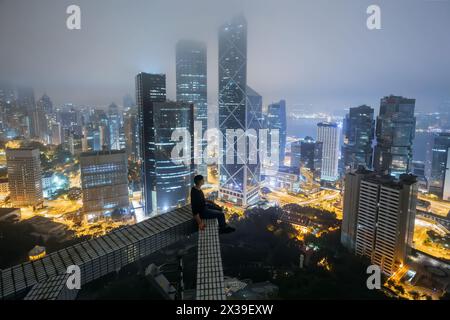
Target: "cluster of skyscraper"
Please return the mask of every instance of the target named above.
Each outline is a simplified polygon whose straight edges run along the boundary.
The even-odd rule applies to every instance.
[[[394,96],[390,96],[381,99],[380,112],[375,125],[373,108],[366,106],[351,109],[345,120],[344,127],[343,165],[346,171],[344,193],[344,213],[341,238],[343,245],[356,254],[369,258],[373,264],[379,265],[383,273],[391,275],[406,262],[413,242],[414,226],[418,188],[417,177],[411,174],[412,168],[412,149],[415,132],[416,119],[414,115],[415,100]],[[372,148],[374,133],[376,137],[376,146]]]
[[[174,144],[170,139],[171,130],[186,128],[193,134],[200,135],[197,145],[192,148],[198,152],[192,152],[191,158],[202,156],[207,144],[204,134],[208,127],[207,82],[207,59],[206,45],[201,42],[182,40],[176,44],[176,90],[177,102],[166,102],[165,75],[148,74],[142,73],[136,77],[137,104],[139,109],[141,149],[144,193],[147,214],[161,213],[187,203],[193,172],[207,176],[207,167],[205,159],[200,159],[194,167],[173,163],[169,150]],[[266,123],[262,113],[262,96],[247,85],[247,22],[243,16],[239,16],[219,27],[219,92],[218,111],[219,129],[223,137],[223,146],[226,146],[226,131],[231,129],[246,134],[251,128],[257,132],[267,123],[269,128],[280,129],[281,145],[280,160],[284,161],[284,148],[286,141],[286,110],[284,101],[270,105]],[[237,140],[227,149],[227,153],[231,151],[235,159],[233,164],[224,161],[219,163],[219,196],[223,199],[241,206],[246,206],[258,200],[260,187],[260,161],[255,164],[246,163],[242,164],[238,163]],[[165,140],[164,144],[165,152],[157,153],[163,147],[157,145],[162,136]],[[194,128],[194,121],[201,124],[201,130]],[[249,141],[244,136],[247,154],[249,149]],[[157,128],[162,122],[166,121],[165,128]],[[162,110],[167,110],[167,118],[161,118],[166,116]]]
[[[16,87],[5,85],[0,86],[0,132],[2,136],[9,139],[19,137],[38,139],[47,144],[52,144],[59,145],[63,141],[61,124],[57,117],[57,110],[54,110],[51,99],[45,94],[36,102],[33,89],[26,87]]]

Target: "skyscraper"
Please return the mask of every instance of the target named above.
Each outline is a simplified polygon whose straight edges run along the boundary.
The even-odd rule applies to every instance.
[[[193,137],[194,129],[194,124],[193,120],[194,108],[192,104],[181,102],[166,101],[153,103],[153,113],[155,157],[155,163],[153,179],[150,185],[152,194],[152,207],[145,206],[149,213],[165,213],[188,204],[194,175],[194,141]],[[173,159],[171,154],[177,142],[172,140],[172,134],[176,129],[186,130],[189,134],[190,141],[189,150],[183,151],[191,153],[181,155],[187,157],[188,162],[184,163],[180,160]]]
[[[311,137],[307,136],[303,141],[301,141],[300,147],[300,151],[301,155],[300,162],[301,166],[306,168],[312,171],[319,171],[321,170],[323,142],[314,141]]]
[[[36,137],[36,124],[37,120],[36,107],[34,92],[33,88],[23,87],[19,87],[17,92],[17,104],[22,113],[27,116],[27,123],[28,131],[27,133],[28,137]]]
[[[38,102],[39,107],[42,109],[45,114],[50,115],[53,113],[53,104],[50,98],[47,94],[44,94],[40,99]]]
[[[392,95],[381,99],[380,110],[379,116],[377,117],[376,134],[377,143],[375,147],[374,158],[374,170],[381,173],[387,173],[397,177],[401,174],[411,172],[410,168],[413,154],[412,149],[415,132],[416,119],[414,115],[415,103],[415,99],[409,99]]]
[[[46,143],[50,143],[51,137],[51,133],[50,122],[52,118],[53,108],[53,104],[48,95],[44,94],[38,101],[36,104],[36,134],[40,139],[42,141]]]
[[[339,177],[338,173],[339,151],[339,145],[340,129],[336,123],[331,123],[323,122],[317,124],[317,141],[322,143],[322,155],[321,176],[321,180],[326,181],[336,181]]]
[[[376,175],[367,174],[360,182],[357,221],[355,248],[356,254],[368,257],[372,263],[380,266],[383,273],[390,276],[400,267],[404,264],[412,246],[417,198],[417,183],[414,175],[402,174],[398,180],[390,176],[381,177]],[[352,213],[349,218],[353,218],[356,214]],[[355,209],[353,206],[346,214]]]
[[[280,100],[279,102],[273,103],[268,106],[267,115],[267,128],[270,130],[276,129],[279,130],[279,164],[280,166],[284,165],[285,153],[286,143],[287,129],[286,108],[286,104],[285,100]]]
[[[342,226],[341,243],[352,252],[369,258],[373,264],[380,266],[383,273],[390,275],[396,271],[406,260],[412,245],[417,197],[417,182],[414,175],[401,175],[399,179],[389,176],[381,176],[362,167],[347,173],[345,179],[344,208],[344,214]]]
[[[135,101],[134,103],[132,96],[128,94],[126,94],[123,98],[123,107],[125,111],[126,111],[131,108],[135,106]]]
[[[355,252],[356,241],[357,219],[359,207],[361,180],[366,177],[372,174],[373,172],[367,170],[362,166],[355,170],[351,170],[345,174],[344,198],[343,209],[343,219],[341,229],[341,243],[351,252]]]
[[[431,178],[430,179],[429,192],[434,194],[441,198],[444,198],[444,186],[449,182],[445,180],[449,177],[445,174],[449,167],[448,166],[450,142],[450,133],[441,133],[436,135],[434,139],[434,145],[432,149]]]
[[[140,137],[142,164],[144,197],[146,214],[151,215],[164,213],[189,203],[189,194],[193,176],[193,142],[193,121],[194,107],[189,103],[166,101],[166,92],[165,75],[139,73],[136,78],[137,104],[139,109]],[[172,159],[172,151],[177,142],[172,140],[172,132],[177,129],[186,130],[191,136],[190,155],[185,155],[190,159],[190,163],[184,163],[180,160]]]
[[[444,181],[443,200],[448,201],[450,201],[450,158],[448,155],[447,158],[447,164],[445,174]],[[450,148],[448,148],[447,153],[447,155],[450,154]]]
[[[136,162],[140,157],[140,150],[138,140],[139,142],[139,128],[138,115],[138,111],[136,107],[132,107],[124,113],[124,131],[125,139],[126,143],[125,143],[128,156],[131,160]]]
[[[94,151],[102,151],[103,149],[100,137],[100,131],[99,127],[92,124],[89,125],[83,127],[82,152]]]
[[[6,152],[7,166],[10,195],[12,205],[16,207],[29,206],[37,207],[42,206],[43,202],[42,175],[39,149],[27,148],[22,148],[18,149],[7,149]]]
[[[248,85],[246,91],[247,96],[246,109],[246,126],[247,128],[246,135],[250,137],[251,134],[254,129],[254,133],[258,134],[260,129],[263,127],[262,100],[262,96],[254,90]],[[248,161],[247,165],[246,187],[247,185],[247,201],[255,201],[258,194],[260,182],[261,168],[260,162],[258,159],[256,164]],[[247,149],[250,150],[249,141],[246,141]],[[252,191],[252,194],[248,193],[248,191]],[[255,142],[258,138],[256,136]]]
[[[110,150],[119,150],[121,149],[120,140],[121,118],[118,107],[116,104],[112,103],[109,107],[108,113],[108,117],[109,135]]]
[[[156,162],[156,154],[153,109],[156,102],[166,102],[166,78],[164,74],[155,74],[139,73],[136,77],[136,102],[138,107],[139,123],[139,131],[140,129],[139,139],[141,154],[142,183],[143,187],[143,198],[145,205],[145,211],[146,215],[152,214],[153,204],[156,200],[155,196],[156,186],[156,174],[155,170]]]
[[[244,160],[244,164],[238,164],[237,139],[248,139],[242,136],[253,122],[249,119],[248,104],[248,94],[255,95],[247,88],[247,22],[243,16],[237,16],[219,28],[219,104],[219,129],[223,136],[223,148],[233,153],[234,163],[227,163],[223,156],[219,169],[219,195],[222,199],[236,203],[237,205],[246,206],[258,199],[259,191],[258,174],[255,170],[256,166],[248,166],[248,161]],[[226,146],[226,130],[234,130],[239,134],[233,146]],[[248,149],[248,143],[246,143],[246,154]]]
[[[197,150],[196,157],[203,157],[203,151],[206,147],[207,142],[203,139],[203,135],[208,128],[207,79],[207,49],[205,43],[191,40],[180,40],[176,46],[176,91],[177,101],[182,102],[186,102],[194,105],[194,121],[201,122],[201,136],[197,137],[198,145],[196,146]],[[197,173],[207,176],[207,166],[204,159],[201,164],[196,165],[196,169]]]
[[[354,108],[351,108],[344,121],[344,144],[342,149],[344,169],[355,169],[362,165],[369,169],[372,167],[373,151],[372,145],[373,141],[375,128],[374,111],[371,107],[365,105]]]
[[[51,143],[54,145],[59,145],[63,143],[63,137],[61,124],[58,122],[53,122],[51,125]]]
[[[300,168],[301,158],[301,145],[302,141],[300,140],[299,140],[291,143],[290,164],[291,167],[296,168]]]
[[[94,220],[98,218],[120,216],[129,212],[128,175],[128,170],[126,152],[123,150],[115,150],[113,151],[98,151],[82,153],[80,157],[80,162],[81,180],[83,200],[83,211],[87,220]]]

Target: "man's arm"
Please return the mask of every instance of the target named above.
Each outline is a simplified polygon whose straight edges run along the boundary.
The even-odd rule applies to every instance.
[[[198,225],[199,229],[200,230],[204,230],[206,226],[205,224],[200,217],[200,215],[199,214],[195,214],[194,217]]]

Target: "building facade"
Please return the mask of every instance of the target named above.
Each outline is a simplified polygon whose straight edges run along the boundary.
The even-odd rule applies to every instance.
[[[268,106],[266,121],[267,121],[266,125],[269,130],[273,130],[275,129],[279,131],[279,166],[284,166],[286,144],[287,132],[286,104],[285,100],[280,100],[279,102],[273,103]]]
[[[124,117],[124,131],[125,139],[126,143],[125,144],[128,156],[132,161],[136,162],[140,159],[139,132],[139,125],[138,110],[136,107],[132,107],[125,112]]]
[[[206,160],[202,158],[207,143],[203,136],[208,128],[208,114],[207,91],[207,48],[205,43],[191,40],[180,40],[176,46],[176,96],[178,102],[185,102],[194,105],[194,121],[200,123],[201,131],[198,128],[194,133],[201,136],[196,138],[199,143],[195,147],[195,157],[198,158],[197,162],[202,164],[197,164],[195,167],[196,172],[207,177],[207,169]]]
[[[244,164],[237,164],[237,138],[231,147],[226,145],[226,130],[234,130],[242,135],[256,123],[257,116],[253,115],[251,109],[258,109],[252,101],[256,100],[254,91],[248,88],[247,83],[247,22],[243,16],[237,16],[219,28],[219,113],[219,129],[223,136],[223,148],[222,160],[219,166],[219,197],[240,206],[246,206],[257,201],[259,197],[259,179],[258,175],[259,165],[248,165],[248,161],[244,160]],[[229,152],[233,153],[234,164],[224,160],[224,155]],[[245,147],[248,151],[248,142]],[[247,142],[247,137],[237,137],[244,138]]]
[[[139,73],[136,77],[136,102],[138,107],[139,127],[139,139],[141,159],[142,182],[143,198],[145,206],[145,214],[149,216],[152,212],[153,205],[152,205],[155,188],[156,174],[155,170],[156,162],[156,152],[154,130],[153,104],[156,102],[166,102],[166,78],[164,74],[157,74]]]
[[[153,179],[150,184],[152,196],[152,208],[146,206],[148,212],[155,214],[166,213],[175,209],[186,205],[190,203],[190,190],[193,184],[194,170],[194,124],[193,120],[194,108],[193,104],[179,102],[167,101],[153,103],[154,129],[155,162]],[[177,141],[172,140],[172,134],[176,130],[184,130],[189,133],[189,137],[183,136],[183,142],[188,143],[186,151],[190,153],[181,155],[186,158],[184,163],[181,159],[174,159],[172,156],[172,150],[176,147]]]
[[[375,131],[374,109],[368,106],[364,105],[355,108],[351,108],[345,119],[343,131],[344,135],[344,144],[342,149],[343,163],[345,169],[356,169],[361,165],[362,165],[369,169],[372,168],[373,158],[373,149],[372,145]]]
[[[443,200],[448,201],[450,201],[450,157],[447,157],[447,164],[445,174],[444,183],[443,196]],[[450,154],[450,147],[447,151],[447,154]]]
[[[434,137],[434,145],[432,149],[431,173],[430,180],[429,192],[434,194],[442,199],[446,197],[444,197],[444,189],[448,181],[449,175],[448,177],[447,173],[449,166],[448,166],[450,142],[450,133],[440,133]]]
[[[301,155],[300,162],[301,166],[310,170],[316,172],[320,173],[322,160],[323,144],[324,143],[315,141],[310,137],[306,137],[301,143],[300,149]]]
[[[345,176],[343,211],[343,219],[341,229],[341,243],[351,252],[355,253],[356,243],[357,221],[359,207],[361,182],[364,177],[368,176],[373,172],[367,170],[363,167],[360,167],[356,170],[350,170]]]
[[[9,189],[11,202],[14,207],[18,207],[31,206],[35,208],[42,206],[43,200],[42,174],[39,149],[29,148],[20,148],[18,149],[7,149],[6,152],[7,165]]]
[[[376,126],[376,137],[377,143],[375,147],[373,167],[375,171],[385,174],[386,173],[398,177],[402,174],[410,172],[413,153],[412,149],[415,132],[416,119],[414,115],[415,105],[415,99],[409,99],[397,96],[389,96],[381,99],[380,110]]]
[[[317,126],[317,141],[322,143],[322,155],[321,176],[321,180],[326,181],[336,181],[339,177],[338,167],[339,159],[340,129],[336,123],[321,122]]]
[[[128,171],[128,165],[126,153],[124,150],[105,151],[87,152],[80,154],[80,162],[81,180],[83,203],[83,211],[87,220],[90,221],[106,217],[119,218],[129,213]]]
[[[359,171],[355,173],[348,173],[346,176],[343,229],[341,240],[344,245],[358,255],[367,257],[374,264],[379,265],[383,273],[389,276],[405,263],[412,246],[417,199],[417,181],[415,176],[404,174],[397,179],[391,176],[381,176],[369,171]]]
[[[109,106],[108,112],[108,116],[109,138],[109,146],[110,150],[120,150],[121,148],[120,140],[121,126],[122,128],[121,121],[121,117],[119,109],[117,105],[113,103]]]

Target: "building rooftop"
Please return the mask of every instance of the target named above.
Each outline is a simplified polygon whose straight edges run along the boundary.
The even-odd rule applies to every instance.
[[[199,232],[198,243],[197,281],[196,290],[196,300],[226,300],[225,291],[223,270],[220,247],[218,226],[217,219],[210,219],[205,220],[206,230]]]
[[[81,270],[82,285],[92,281],[112,272],[119,270],[123,267],[180,240],[185,239],[197,230],[193,222],[191,208],[187,206],[146,220],[137,224],[117,229],[103,236],[79,243],[48,254],[41,259],[20,264],[0,271],[0,298],[15,296],[24,292],[39,283],[44,283],[54,276],[66,273],[68,265],[78,265]]]
[[[84,157],[94,156],[109,155],[118,154],[122,154],[126,153],[126,150],[124,149],[120,150],[110,150],[94,151],[90,151],[81,153],[81,156]]]
[[[317,124],[317,126],[322,127],[329,127],[336,128],[338,127],[337,123],[331,122],[321,122]]]

